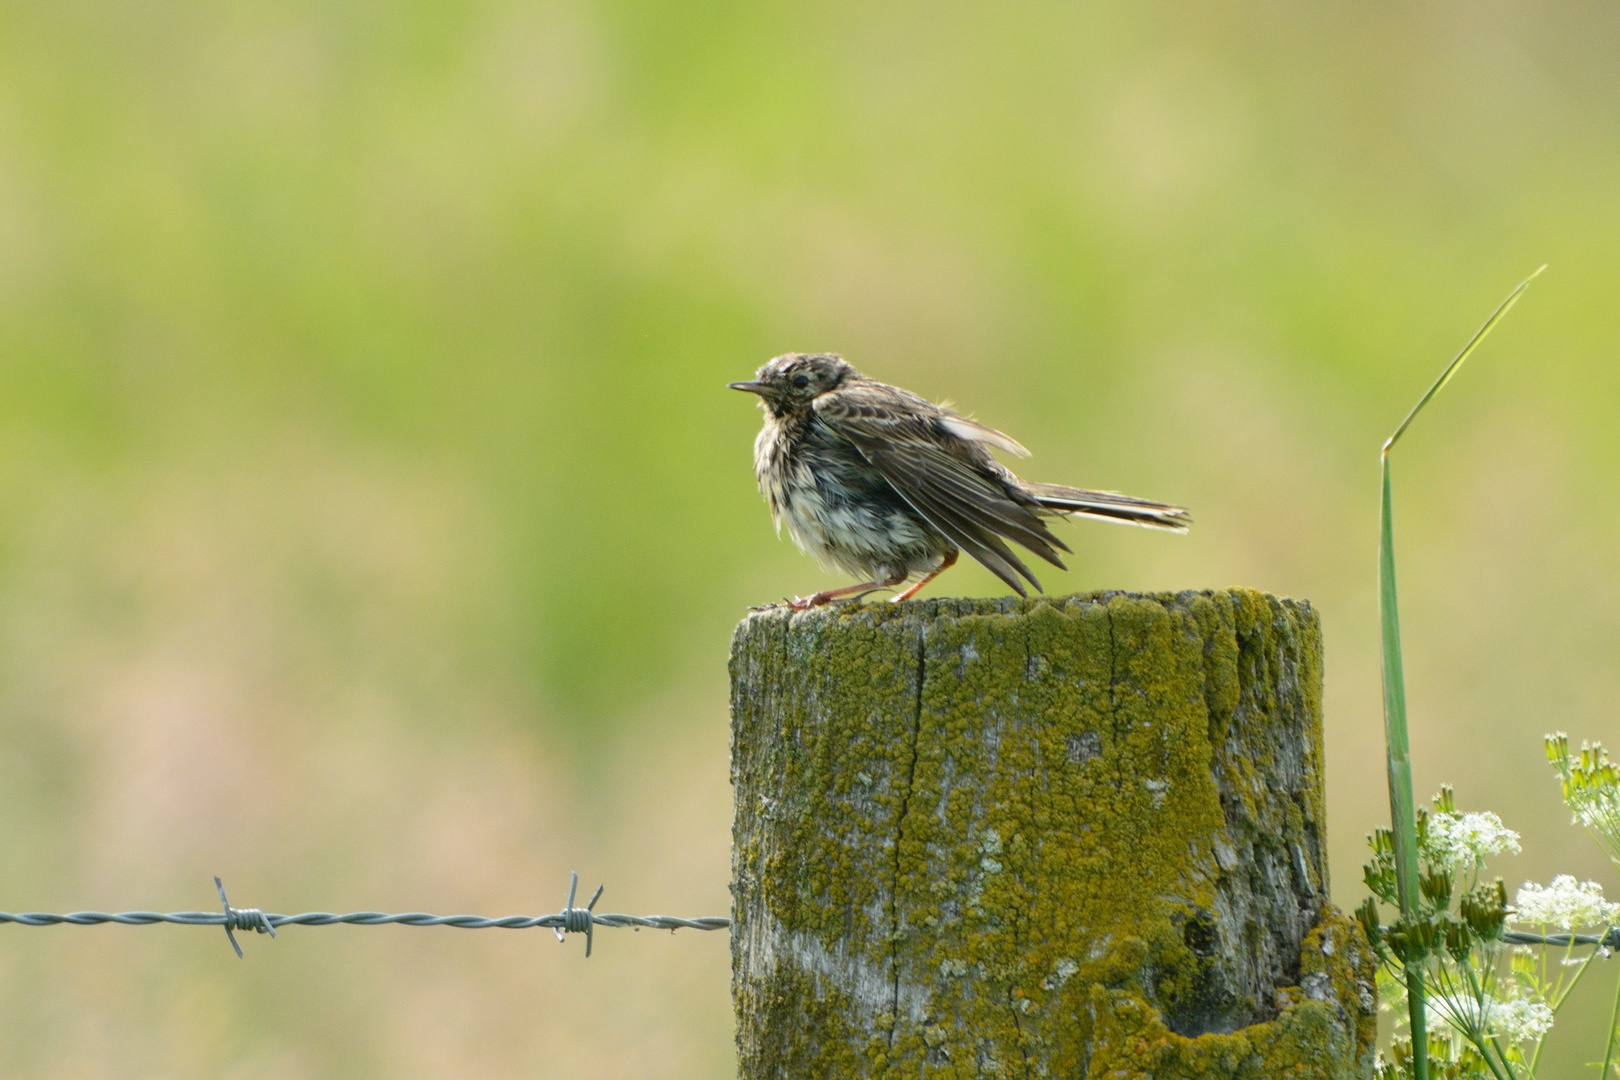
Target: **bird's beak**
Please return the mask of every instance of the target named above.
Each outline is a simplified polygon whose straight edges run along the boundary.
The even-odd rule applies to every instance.
[[[752,393],[763,396],[766,392],[766,383],[755,381],[741,381],[739,382],[728,383],[728,387],[732,389]]]

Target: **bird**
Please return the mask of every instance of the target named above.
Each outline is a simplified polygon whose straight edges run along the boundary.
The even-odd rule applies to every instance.
[[[1066,570],[1057,550],[1072,551],[1047,527],[1046,518],[1079,516],[1185,534],[1192,521],[1186,508],[1110,492],[1023,481],[991,455],[991,449],[1026,458],[1030,452],[1011,437],[942,405],[862,374],[836,353],[791,353],[775,357],[758,369],[753,380],[728,383],[729,388],[757,395],[766,417],[753,449],[756,477],[779,534],[783,524],[798,547],[824,565],[863,579],[862,583],[783,601],[788,608],[804,610],[897,587],[916,575],[917,581],[891,599],[905,602],[955,563],[964,550],[1024,598],[1041,583],[1006,542],[1013,541],[1045,561]]]

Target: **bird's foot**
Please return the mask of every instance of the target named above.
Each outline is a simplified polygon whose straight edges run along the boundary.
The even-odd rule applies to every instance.
[[[791,599],[784,598],[781,604],[774,606],[784,606],[794,611],[804,611],[834,603],[842,604],[857,603],[873,592],[880,591],[881,587],[870,588],[851,595],[848,589],[829,590],[816,593],[808,597],[795,597]]]
[[[873,593],[897,586],[903,578],[869,583],[818,592],[806,597],[784,598],[781,602],[749,609],[755,611],[765,611],[786,608],[793,611],[803,611],[822,606],[836,601],[842,603],[853,602],[857,603]]]
[[[823,605],[830,601],[819,594],[808,597],[785,597],[777,602],[751,606],[746,609],[752,612],[766,612],[780,610],[803,611]]]

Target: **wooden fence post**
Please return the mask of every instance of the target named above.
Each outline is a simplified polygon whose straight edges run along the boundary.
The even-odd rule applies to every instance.
[[[1236,589],[1152,595],[1104,593],[1053,599],[934,600],[753,614],[738,627],[732,647],[732,777],[734,789],[733,956],[740,1075],[744,1080],[876,1077],[1370,1078],[1376,1024],[1372,956],[1356,924],[1330,906],[1325,858],[1319,616],[1308,604]]]

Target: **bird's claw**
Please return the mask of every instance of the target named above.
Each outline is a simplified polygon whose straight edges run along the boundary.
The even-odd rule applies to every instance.
[[[816,597],[784,597],[781,601],[760,605],[750,606],[747,610],[754,612],[764,612],[785,609],[796,611],[802,611],[817,606]]]

